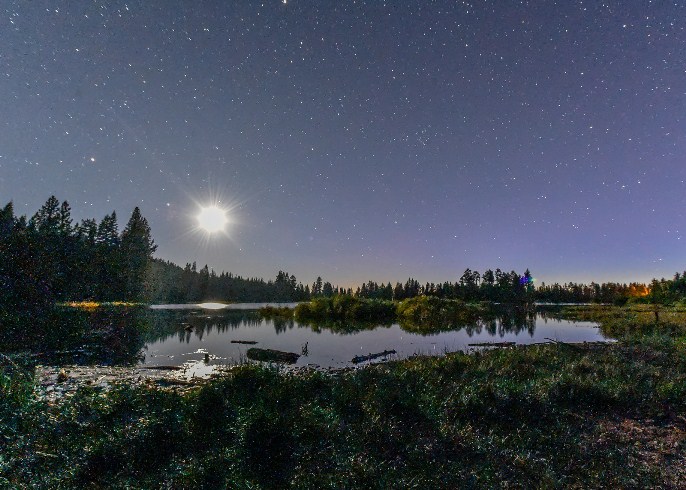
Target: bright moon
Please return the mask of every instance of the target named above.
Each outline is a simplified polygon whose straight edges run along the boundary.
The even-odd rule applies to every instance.
[[[225,211],[216,206],[211,206],[209,207],[201,208],[200,214],[197,216],[199,227],[209,233],[217,232],[223,230],[228,221]]]

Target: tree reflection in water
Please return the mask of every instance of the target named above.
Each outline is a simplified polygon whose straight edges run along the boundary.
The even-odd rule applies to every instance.
[[[145,307],[100,306],[89,308],[75,308],[63,306],[56,306],[39,311],[28,311],[3,313],[0,318],[0,350],[7,353],[27,353],[37,362],[54,365],[69,364],[132,365],[139,362],[141,350],[145,343],[145,334],[150,328],[150,320]]]
[[[279,335],[293,329],[308,329],[316,333],[328,332],[346,336],[366,331],[392,328],[393,322],[335,321],[295,321],[286,314],[264,318],[256,311],[219,310],[215,311],[179,310],[152,310],[144,307],[101,306],[87,309],[56,307],[37,312],[1,313],[0,318],[0,351],[7,353],[26,352],[37,362],[52,365],[71,364],[133,365],[141,361],[145,344],[175,338],[182,343],[190,343],[192,339],[202,340],[213,331],[220,334],[242,329],[241,336],[250,337],[250,329],[273,329],[273,335]],[[438,333],[463,331],[470,337],[486,333],[492,337],[524,333],[535,334],[537,314],[545,320],[560,320],[554,312],[536,311],[530,308],[505,307],[496,305],[488,308],[469,308],[451,311],[448,315],[429,315],[422,322],[403,319],[395,322],[404,332],[421,335],[433,335]]]
[[[174,310],[155,310],[152,316],[152,328],[147,337],[147,341],[161,341],[175,335],[182,342],[189,342],[193,335],[200,340],[213,330],[220,333],[245,327],[252,327],[256,328],[267,325],[273,326],[275,334],[281,334],[293,328],[307,328],[315,332],[329,331],[337,334],[350,335],[363,331],[392,327],[393,322],[368,322],[356,320],[303,320],[297,321],[284,315],[263,317],[257,311],[233,311],[193,312]],[[536,324],[536,312],[530,308],[508,307],[499,306],[477,310],[466,310],[455,315],[421,322],[403,319],[396,322],[405,332],[419,334],[431,334],[463,330],[470,336],[479,334],[485,331],[492,336],[502,336],[508,333],[518,334],[525,331],[533,335]]]

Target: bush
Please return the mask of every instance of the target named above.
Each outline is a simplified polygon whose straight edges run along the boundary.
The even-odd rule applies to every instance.
[[[357,298],[349,295],[338,295],[331,298],[322,297],[314,299],[308,303],[300,303],[295,310],[295,317],[298,321],[325,320],[341,321],[380,322],[393,321],[395,317],[395,310],[393,302],[381,300]]]

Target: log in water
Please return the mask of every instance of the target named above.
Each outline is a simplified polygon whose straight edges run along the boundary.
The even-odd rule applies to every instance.
[[[289,364],[292,364],[296,362],[300,356],[299,354],[289,352],[285,352],[271,349],[249,348],[246,354],[249,359],[267,362],[281,362]]]
[[[396,354],[396,350],[384,350],[383,352],[361,356],[356,356],[350,361],[356,364],[362,362],[378,358],[387,356],[391,354]]]

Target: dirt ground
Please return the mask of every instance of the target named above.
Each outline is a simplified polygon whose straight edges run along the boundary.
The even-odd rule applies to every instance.
[[[659,473],[663,482],[662,486],[657,488],[674,489],[686,489],[686,418],[681,415],[672,414],[659,421],[652,419],[638,419],[626,417],[605,418],[598,421],[597,429],[593,435],[594,440],[590,441],[590,448],[606,445],[627,448],[626,455],[626,464],[630,467]]]

